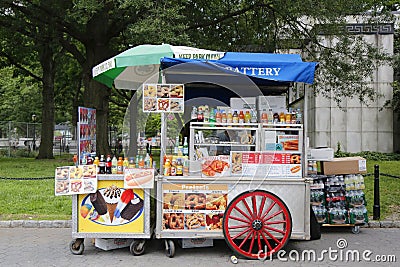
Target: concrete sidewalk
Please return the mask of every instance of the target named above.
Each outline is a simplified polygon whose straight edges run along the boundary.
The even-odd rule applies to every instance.
[[[72,224],[72,220],[52,220],[54,221],[46,220],[12,220],[8,221],[0,221],[0,228],[21,228],[19,227],[26,228],[71,228]],[[360,227],[367,228],[400,228],[400,221],[371,221],[368,223]]]

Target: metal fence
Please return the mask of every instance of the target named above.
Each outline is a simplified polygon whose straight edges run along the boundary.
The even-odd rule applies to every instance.
[[[22,122],[4,121],[0,121],[0,151],[2,156],[12,156],[21,151],[27,152],[31,152],[39,148],[41,141],[41,123]],[[53,153],[76,153],[76,127],[75,127],[68,123],[63,123],[55,126],[53,145]]]

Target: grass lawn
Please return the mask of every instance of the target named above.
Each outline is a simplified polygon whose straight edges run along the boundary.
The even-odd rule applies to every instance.
[[[54,196],[54,178],[39,180],[12,180],[4,178],[27,178],[54,177],[55,168],[58,166],[73,165],[72,156],[68,155],[51,160],[37,160],[30,158],[0,158],[0,220],[31,219],[37,220],[70,219],[72,213],[71,209],[72,205],[71,196]],[[380,178],[381,220],[388,219],[400,220],[400,179],[382,176]],[[375,164],[380,164],[380,172],[388,174],[400,176],[400,161],[367,161],[368,173],[373,173]],[[365,177],[367,206],[371,218],[372,218],[373,198],[373,187],[374,175]]]

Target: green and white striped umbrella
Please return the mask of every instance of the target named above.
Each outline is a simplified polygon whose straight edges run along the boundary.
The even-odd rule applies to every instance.
[[[111,88],[113,85],[118,89],[127,89],[136,90],[145,82],[158,82],[158,75],[160,64],[160,59],[164,57],[169,57],[193,59],[210,59],[217,60],[224,56],[225,52],[220,52],[183,46],[174,46],[167,44],[163,44],[161,45],[140,45],[127,50],[103,62],[92,69],[93,78]]]

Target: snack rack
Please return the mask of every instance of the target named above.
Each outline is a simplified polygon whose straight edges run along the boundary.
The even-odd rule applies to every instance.
[[[94,206],[94,203],[90,203],[90,194],[86,195],[72,195],[72,240],[69,245],[72,254],[79,255],[83,253],[84,249],[84,238],[92,238],[107,250],[116,248],[129,246],[131,253],[136,256],[141,255],[145,252],[145,246],[146,240],[150,239],[152,235],[152,227],[150,221],[150,207],[151,189],[133,189],[136,198],[143,200],[143,204],[137,209],[131,212],[133,216],[130,220],[119,223],[114,219],[114,224],[108,224],[107,219],[99,220],[93,220],[89,215],[82,217],[82,210],[87,203]],[[95,192],[102,192],[103,195],[104,188],[115,185],[119,187],[121,191],[128,190],[123,188],[123,175],[111,174],[113,175],[98,175],[98,190]],[[101,217],[107,218],[109,211]]]

